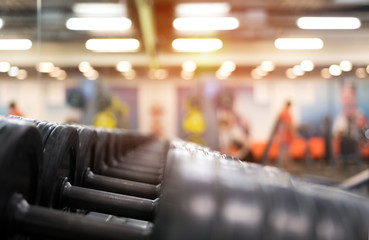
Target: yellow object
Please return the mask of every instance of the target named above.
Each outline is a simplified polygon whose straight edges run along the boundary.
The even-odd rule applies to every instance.
[[[106,108],[102,111],[97,114],[94,119],[94,125],[98,127],[109,128],[116,128],[117,124],[117,122],[114,114],[110,109],[110,107]]]
[[[130,110],[128,104],[125,103],[120,101],[117,97],[112,97],[109,107],[108,105],[104,110],[97,113],[94,119],[94,125],[98,127],[111,128],[128,128],[129,126],[127,118],[129,114]]]
[[[206,129],[206,124],[205,119],[203,115],[199,110],[195,109],[190,109],[187,114],[182,124],[183,125],[183,129],[188,133],[197,134],[203,134]]]

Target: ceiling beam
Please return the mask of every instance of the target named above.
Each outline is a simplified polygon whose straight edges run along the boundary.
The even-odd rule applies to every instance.
[[[135,1],[139,19],[142,36],[146,53],[149,59],[149,69],[158,69],[159,67],[158,58],[157,60],[156,43],[157,39],[156,36],[154,22],[152,2],[147,0],[137,0]]]

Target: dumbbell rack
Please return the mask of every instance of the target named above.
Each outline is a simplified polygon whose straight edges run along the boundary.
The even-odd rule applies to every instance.
[[[68,202],[61,205],[55,204],[61,195],[50,196],[44,195],[59,193],[58,188],[49,188],[45,182],[45,172],[55,167],[56,181],[48,184],[54,187],[60,184],[59,179],[80,185],[76,179],[81,179],[86,166],[95,168],[94,164],[88,163],[90,159],[84,159],[83,164],[74,158],[78,156],[89,156],[82,149],[81,139],[75,140],[79,131],[77,127],[31,121],[25,119],[12,119],[0,117],[0,141],[3,145],[0,149],[0,181],[5,183],[0,191],[0,239],[18,239],[23,237],[35,239],[216,239],[368,239],[369,207],[367,199],[335,188],[311,184],[295,180],[287,173],[275,168],[241,162],[236,158],[190,143],[179,140],[170,140],[170,145],[161,149],[165,160],[159,188],[157,204],[152,219],[148,221],[133,219],[122,212],[120,216],[104,212],[104,206],[112,204],[102,196],[110,197],[127,198],[137,201],[153,201],[146,199],[77,187],[83,196],[87,193],[97,194],[105,204],[96,201],[91,208],[96,209],[99,204],[101,213],[92,212],[83,205],[77,206]],[[97,163],[96,156],[100,156],[106,166],[118,169],[128,163],[134,165],[131,158],[135,155],[138,160],[140,152],[144,151],[140,158],[150,161],[157,151],[152,151],[149,142],[156,146],[157,141],[145,139],[145,144],[138,144],[128,140],[131,150],[115,151],[113,141],[108,141],[104,148],[94,147],[92,152],[94,157],[92,162]],[[69,133],[54,140],[59,144],[64,138],[68,143],[60,145],[57,151],[49,151],[49,140],[54,138],[53,133]],[[71,162],[84,167],[79,169],[71,167]],[[103,138],[96,138],[100,145]],[[46,159],[50,159],[48,164],[42,163]],[[91,202],[82,198],[81,202]],[[106,206],[113,211],[114,206]],[[109,136],[121,136],[115,133]]]

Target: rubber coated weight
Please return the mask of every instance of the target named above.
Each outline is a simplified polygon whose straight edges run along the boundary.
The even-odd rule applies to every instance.
[[[165,186],[161,199],[160,210],[156,219],[153,235],[153,239],[212,239],[216,240],[225,239],[266,239],[301,240],[314,239],[318,240],[339,239],[368,239],[369,204],[366,198],[338,190],[334,188],[303,183],[285,184],[284,180],[279,184],[279,174],[261,173],[248,175],[244,170],[235,166],[229,167],[221,161],[214,161],[206,158],[206,153],[202,159],[200,154],[191,154],[184,148],[170,150],[168,162],[170,168],[166,170]],[[274,181],[260,181],[262,176],[274,178]],[[186,197],[178,198],[179,192],[186,192]],[[266,171],[266,168],[255,168],[255,171]],[[203,192],[199,191],[199,185],[205,188]]]
[[[159,145],[157,150],[157,154],[152,154],[150,161],[151,160],[160,160],[163,162],[157,167],[150,167],[143,165],[138,165],[136,160],[137,156],[132,155],[131,161],[124,162],[122,159],[123,154],[121,153],[121,149],[126,147],[122,145],[122,140],[124,136],[121,131],[112,131],[111,133],[113,149],[112,147],[112,154],[111,159],[107,159],[107,165],[127,170],[132,170],[136,172],[140,172],[149,174],[160,175],[163,173],[163,166],[165,165],[165,161],[162,161],[162,156],[165,154],[161,151],[165,151],[166,149]],[[148,143],[144,143],[143,145],[152,144],[158,142],[153,140]],[[135,150],[130,150],[132,151],[128,151],[128,154],[133,151],[136,152]],[[142,148],[141,144],[138,148]]]
[[[71,127],[54,124],[55,128],[48,127],[51,132],[44,146],[43,155],[44,160],[43,167],[44,170],[41,179],[41,196],[40,205],[50,207],[55,207],[58,199],[55,199],[59,191],[58,186],[59,181],[64,178],[68,178],[71,183],[74,183],[74,178],[76,166],[76,159],[78,154],[79,140],[77,131]],[[49,123],[39,123],[36,128],[42,128],[51,124]],[[47,135],[47,132],[43,133]]]
[[[0,180],[2,184],[0,198],[0,216],[5,215],[5,209],[6,203],[10,194],[16,191],[18,192],[27,198],[29,202],[33,204],[38,203],[39,199],[38,190],[40,182],[39,176],[41,175],[42,156],[41,143],[41,138],[39,133],[35,127],[31,124],[26,124],[19,120],[0,117],[0,134],[1,138],[0,157]],[[5,224],[1,223],[0,228],[2,228],[6,228]],[[3,232],[3,229],[0,232]]]
[[[76,161],[78,153],[79,142],[78,133],[76,129],[70,126],[57,125],[49,135],[48,139],[44,147],[44,172],[41,183],[41,199],[40,204],[44,206],[62,209],[70,208],[87,210],[122,216],[144,220],[152,220],[157,203],[156,201],[117,194],[72,186],[74,178],[75,172]],[[37,127],[44,126],[40,122]]]
[[[66,127],[74,127],[78,132],[80,141],[79,150],[79,156],[76,163],[76,169],[74,185],[84,187],[128,195],[151,199],[156,199],[159,195],[160,189],[160,185],[153,185],[127,180],[119,179],[98,175],[95,174],[88,169],[94,159],[96,142],[96,132],[93,128],[89,127],[73,125],[69,125]],[[42,135],[43,145],[45,145],[49,136],[57,124],[46,122],[42,122],[37,120],[24,118],[16,116],[10,116],[12,118],[36,124]],[[63,164],[62,167],[72,167],[68,164]],[[63,169],[64,172],[73,171],[73,169],[67,170],[68,169]],[[55,185],[54,187],[52,192],[55,192]],[[60,181],[64,181],[62,177]],[[72,179],[74,178],[70,177],[68,178]],[[50,179],[52,182],[54,179]]]
[[[10,119],[5,119],[0,117],[0,141],[5,148],[0,148],[0,179],[4,184],[0,191],[0,233],[1,239],[26,239],[30,236],[34,239],[50,239],[75,240],[80,239],[101,240],[109,239],[113,240],[124,239],[146,239],[151,232],[151,228],[145,229],[124,224],[112,224],[100,221],[85,218],[84,216],[80,216],[47,208],[39,207],[31,205],[27,202],[36,202],[38,189],[38,174],[41,168],[42,151],[41,138],[39,131],[32,125],[24,121],[17,121]],[[26,237],[22,237],[23,233]]]
[[[79,126],[71,126],[74,127],[78,132],[80,145],[79,143],[79,157],[77,158],[76,169],[76,174],[75,178],[76,180],[74,184],[78,186],[82,186],[83,179],[85,172],[85,170],[91,166],[92,158],[93,160],[96,152],[96,146],[97,136],[96,131],[91,128]]]
[[[107,154],[108,148],[109,134],[106,132],[97,130],[96,133],[98,134],[97,136],[98,140],[96,143],[96,145],[94,157],[92,160],[91,167],[93,172],[99,174],[101,174],[102,167],[105,163],[105,159],[108,155]]]
[[[135,181],[140,182],[156,185],[160,183],[162,179],[160,175],[135,172],[128,170],[116,168],[116,166],[110,166],[106,163],[115,164],[116,160],[112,159],[112,153],[108,150],[113,151],[114,150],[111,140],[111,136],[109,132],[100,130],[97,130],[98,138],[99,140],[97,141],[95,158],[93,164],[93,172],[98,174]]]
[[[97,135],[95,130],[89,127],[77,126],[72,126],[78,131],[80,143],[79,148],[79,158],[77,158],[76,176],[76,180],[74,185],[98,190],[128,195],[138,197],[152,199],[156,199],[159,195],[160,190],[160,186],[131,181],[123,179],[119,179],[95,174],[88,168],[91,166],[92,158],[94,158],[97,138]]]
[[[41,134],[42,140],[42,144],[44,147],[52,131],[57,125],[53,123],[43,122],[35,122],[37,127]]]

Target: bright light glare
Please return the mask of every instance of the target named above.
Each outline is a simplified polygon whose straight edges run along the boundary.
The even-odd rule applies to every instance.
[[[9,70],[11,66],[12,65],[8,62],[3,61],[1,62],[0,63],[0,72],[5,72],[9,71]]]
[[[61,71],[60,67],[54,67],[53,69],[49,74],[50,77],[54,77],[55,78],[59,75],[62,70]]]
[[[340,67],[342,71],[347,72],[351,71],[352,69],[352,63],[350,61],[346,60],[340,62]]]
[[[42,62],[38,63],[36,67],[37,71],[39,71],[41,73],[51,73],[54,69],[54,64],[51,62]]]
[[[71,30],[81,30],[102,31],[123,31],[127,30],[131,28],[132,24],[131,20],[125,17],[121,17],[117,18],[72,18],[68,19],[66,23],[66,27]]]
[[[232,61],[224,61],[222,64],[220,69],[223,71],[228,72],[233,72],[236,68],[236,64]]]
[[[264,77],[268,75],[268,72],[264,71],[261,67],[262,66],[258,66],[255,70],[256,73],[262,77]]]
[[[57,80],[62,80],[66,79],[67,75],[67,74],[65,70],[60,70],[57,76],[56,77]]]
[[[367,77],[367,74],[365,68],[357,68],[355,72],[355,75],[359,78],[363,78]]]
[[[167,78],[168,76],[168,71],[165,69],[151,69],[148,74],[150,79],[159,80],[163,80]]]
[[[227,30],[231,30],[235,29],[239,27],[239,20],[233,17],[187,17],[185,18],[178,18],[173,21],[173,26],[176,30],[183,31],[206,31]]]
[[[168,71],[165,69],[158,69],[154,71],[154,79],[162,80],[167,78],[168,76]]]
[[[126,72],[122,72],[122,74],[127,80],[131,80],[135,79],[136,75],[136,71],[132,69]]]
[[[85,45],[87,49],[92,51],[99,52],[130,52],[135,51],[139,48],[140,44],[138,40],[134,39],[89,39],[86,43]]]
[[[90,70],[82,74],[89,80],[96,80],[99,76],[98,70],[97,72],[95,69],[90,69]]]
[[[278,49],[284,50],[313,49],[319,49],[323,48],[324,43],[323,42],[320,38],[280,38],[275,40],[275,47]]]
[[[332,76],[329,71],[329,68],[323,68],[321,71],[321,75],[324,79],[328,79],[332,77]]]
[[[262,62],[260,67],[261,67],[262,70],[266,72],[270,72],[274,70],[275,68],[275,63],[269,60],[264,61]]]
[[[0,17],[0,29],[1,29],[3,25],[3,21]]]
[[[305,72],[300,65],[296,65],[292,68],[293,70],[294,75],[298,76],[302,76],[306,73]]]
[[[28,75],[27,71],[23,69],[20,69],[18,75],[16,77],[17,79],[22,80],[26,79]]]
[[[341,75],[342,71],[339,65],[333,64],[329,67],[329,73],[333,76],[337,76]]]
[[[314,68],[314,63],[310,60],[303,60],[300,65],[302,69],[306,72],[309,72],[313,70]]]
[[[125,16],[127,13],[126,5],[124,5],[117,3],[77,3],[73,5],[73,11],[76,15],[81,16]]]
[[[89,71],[92,67],[89,62],[85,61],[83,61],[79,64],[78,68],[79,66],[79,71],[83,73]]]
[[[220,80],[226,80],[231,74],[230,72],[224,71],[221,69],[220,69],[216,71],[216,77]]]
[[[223,44],[221,40],[219,39],[175,39],[172,43],[173,48],[178,51],[185,52],[210,52],[218,50],[222,48]]]
[[[286,71],[286,76],[290,79],[296,79],[297,77],[294,73],[294,72],[293,68],[288,68]]]
[[[31,40],[27,39],[0,39],[0,50],[27,50],[31,48],[32,47],[32,43]]]
[[[260,79],[263,77],[258,73],[258,69],[253,69],[251,72],[251,77],[254,79]]]
[[[183,71],[188,72],[194,72],[196,70],[197,66],[195,62],[191,61],[185,61],[182,65],[182,67]]]
[[[302,17],[297,20],[297,24],[299,28],[304,29],[356,29],[360,28],[361,24],[360,20],[358,18],[354,17]]]
[[[180,17],[189,16],[203,16],[201,17],[210,16],[225,16],[229,13],[230,9],[231,9],[229,4],[227,3],[186,3],[182,4],[178,4],[175,9],[176,13],[176,16],[182,16]]]
[[[17,66],[14,66],[10,67],[10,68],[8,72],[8,76],[11,77],[16,77],[19,73],[19,68]]]
[[[128,61],[121,61],[117,63],[116,67],[117,71],[122,72],[127,72],[131,70],[132,68],[132,64]]]

